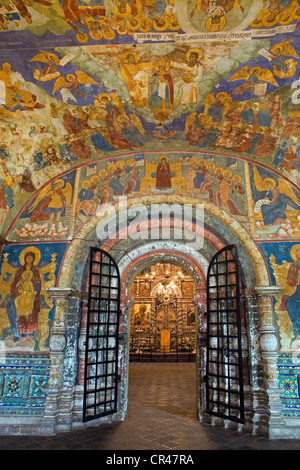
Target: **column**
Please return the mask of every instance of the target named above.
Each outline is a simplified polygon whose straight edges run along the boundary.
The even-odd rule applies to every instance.
[[[77,293],[70,288],[59,288],[56,287],[47,289],[50,295],[55,301],[55,316],[50,339],[50,351],[51,367],[44,414],[43,427],[47,434],[54,434],[59,430],[70,430],[72,426],[72,407],[75,376],[74,357],[77,364],[77,341],[74,341],[74,329],[71,324],[73,320],[74,326],[78,329],[77,323],[71,318],[70,305],[73,299],[76,299],[75,315],[77,318],[80,311],[79,304],[81,293]]]
[[[268,286],[266,287],[257,287],[256,290],[258,298],[258,303],[260,327],[260,335],[259,342],[263,367],[264,377],[264,384],[266,393],[268,397],[269,416],[268,425],[268,434],[270,438],[280,437],[280,427],[282,426],[280,392],[278,385],[278,372],[277,368],[278,352],[278,342],[277,333],[274,322],[273,313],[273,302],[275,297],[282,288],[277,286]]]
[[[243,358],[245,354],[248,360],[246,364],[244,364],[245,372],[248,376],[245,381],[250,383],[245,386],[245,424],[248,431],[258,435],[267,436],[268,432],[269,411],[268,406],[268,397],[266,391],[264,372],[264,368],[262,362],[260,344],[260,319],[257,292],[253,289],[244,289],[243,294],[245,309],[245,320],[246,324],[242,326],[242,340]]]
[[[197,411],[200,422],[210,422],[210,417],[206,413],[206,384],[204,378],[206,375],[206,358],[207,336],[207,323],[205,319],[207,302],[206,297],[206,288],[198,288],[193,299],[193,303],[195,307],[196,323],[196,347],[197,353],[196,357],[197,363]]]
[[[132,298],[128,298],[126,304],[122,298],[121,307],[122,314],[121,317],[119,335],[119,372],[121,379],[119,383],[118,396],[118,408],[117,419],[124,420],[127,414],[128,400],[128,383],[129,375],[130,347],[129,343],[130,325],[130,311],[132,310],[132,306],[134,302]]]
[[[88,303],[87,299],[83,299],[81,305],[81,322],[79,335],[78,342],[78,367],[77,378],[75,387],[74,408],[73,412],[75,424],[74,427],[81,427],[83,412],[83,406],[84,384],[85,356],[86,350],[86,341],[87,321]]]

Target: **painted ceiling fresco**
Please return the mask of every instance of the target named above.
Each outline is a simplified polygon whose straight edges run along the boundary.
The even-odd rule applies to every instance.
[[[299,103],[297,86],[300,45],[297,26],[300,18],[300,8],[296,0],[248,1],[114,0],[37,0],[2,0],[0,14],[0,94],[1,134],[0,163],[1,193],[11,214],[25,202],[31,194],[57,175],[85,161],[91,161],[122,152],[140,152],[149,149],[209,150],[241,155],[277,169],[298,185],[299,131]],[[1,223],[5,227],[5,208],[1,208]]]
[[[285,259],[273,250],[266,255],[276,284],[282,268],[291,265],[290,244],[296,246],[300,238],[300,80],[300,4],[296,0],[0,0],[0,234],[18,247],[18,258],[27,243],[63,243],[71,239],[103,202],[113,202],[121,195],[192,195],[213,204],[237,219],[258,243],[284,241]],[[0,283],[2,300],[6,297],[18,264],[8,246],[4,251]],[[54,273],[60,256],[51,248],[39,263],[40,269]],[[52,307],[46,299],[43,304],[46,317]],[[169,176],[161,182],[160,173],[162,166]],[[3,301],[0,308],[8,309]]]

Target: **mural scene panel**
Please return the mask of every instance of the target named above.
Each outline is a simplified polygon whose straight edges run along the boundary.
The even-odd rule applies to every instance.
[[[54,301],[47,291],[47,288],[55,286],[60,264],[66,245],[62,244],[47,245],[40,244],[38,245],[14,245],[3,248],[2,252],[0,286],[0,336],[1,350],[38,351],[49,351],[49,342],[54,312]]]

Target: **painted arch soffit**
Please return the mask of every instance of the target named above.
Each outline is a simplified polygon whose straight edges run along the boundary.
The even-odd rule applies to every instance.
[[[150,240],[132,241],[129,237],[119,240],[115,238],[102,242],[101,248],[114,254],[117,260],[126,266],[126,253],[132,253],[133,258],[144,255],[145,246],[149,246],[149,250],[159,247],[170,252],[176,243],[175,249],[191,255],[197,261],[202,255],[207,259],[211,258],[213,254],[227,244],[236,241],[240,249],[240,254],[249,282],[253,281],[253,285],[267,285],[269,277],[265,262],[256,244],[239,222],[212,203],[204,202],[204,209],[207,216],[208,226],[205,230],[205,240],[203,249],[199,251],[197,247],[191,248],[189,244],[181,240],[160,240],[154,242]],[[77,268],[62,272],[62,276],[59,281],[61,286],[67,286],[71,285],[73,274],[76,270],[75,282],[80,282],[77,278],[78,272],[82,272],[85,263],[87,251],[90,245],[87,241],[93,244],[99,244],[99,238],[97,232],[99,225],[99,215],[93,215],[81,228],[68,248],[64,263]],[[181,202],[193,205],[200,201],[196,198],[177,195],[173,199],[168,197],[169,204]],[[146,196],[136,198],[131,200],[132,208],[135,203],[148,205],[150,198]],[[154,196],[151,201],[156,203],[165,201],[165,197]],[[131,260],[131,254],[127,260]]]
[[[104,0],[85,2],[78,0],[34,0],[10,2],[3,0],[0,13],[0,235],[9,234],[11,241],[54,240],[70,239],[103,198],[110,202],[120,194],[174,194],[197,194],[215,203],[239,219],[255,239],[299,239],[298,205],[300,142],[300,93],[298,83],[300,54],[299,21],[300,17],[299,4],[294,0],[251,1],[233,0],[229,2],[204,0],[182,2],[173,0]],[[273,191],[280,200],[279,216],[274,220],[264,202]],[[164,154],[170,176],[162,182],[159,166]],[[213,192],[203,180],[208,173],[214,180]],[[28,201],[33,202],[27,211],[18,215]],[[10,229],[17,216],[19,221],[13,234]],[[175,26],[181,10],[180,18],[187,24]],[[199,35],[191,31],[196,24]],[[86,172],[77,169],[84,165]],[[43,201],[36,196],[38,190]]]
[[[129,207],[133,201],[149,204],[153,201],[175,203],[179,200],[187,203],[190,199],[214,207],[216,212],[226,213],[229,220],[236,220],[255,241],[275,241],[296,240],[300,238],[300,194],[296,185],[277,173],[270,171],[267,167],[233,156],[199,153],[181,152],[147,153],[126,155],[113,159],[104,159],[90,162],[60,175],[49,182],[39,191],[34,193],[12,221],[5,235],[10,242],[57,241],[66,241],[74,238],[89,219],[100,213],[105,204],[115,206],[124,198]]]

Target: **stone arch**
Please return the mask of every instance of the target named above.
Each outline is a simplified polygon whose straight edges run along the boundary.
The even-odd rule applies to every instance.
[[[209,215],[232,233],[240,243],[249,257],[254,269],[256,281],[256,286],[261,287],[269,286],[269,275],[266,263],[261,252],[247,230],[232,216],[223,210],[211,203],[202,201],[195,197],[175,195],[167,197],[167,204],[179,203],[195,205],[200,202],[204,207],[204,213]],[[71,287],[74,265],[83,246],[87,243],[88,245],[92,244],[99,245],[95,231],[100,219],[99,214],[91,217],[79,231],[71,242],[67,249],[64,262],[71,269],[65,270],[60,274],[58,286],[64,288]],[[145,204],[158,203],[161,201],[166,202],[166,196],[140,196],[132,198],[128,201],[129,206],[135,204]],[[108,246],[104,242],[103,247]]]
[[[56,314],[51,340],[51,354],[53,358],[50,379],[50,392],[45,405],[46,413],[54,405],[51,401],[51,385],[65,397],[69,394],[69,399],[76,404],[68,416],[70,422],[81,423],[83,383],[85,328],[84,316],[86,311],[84,293],[82,292],[85,268],[90,246],[100,246],[96,234],[96,227],[100,219],[99,215],[90,218],[70,243],[65,253],[64,266],[60,273],[57,285],[53,294],[56,299]],[[251,282],[248,286],[252,293],[246,296],[248,304],[255,296],[255,300],[249,307],[249,311],[257,312],[250,319],[250,330],[255,332],[255,338],[251,337],[250,341],[260,341],[262,346],[266,345],[266,368],[270,367],[269,356],[276,351],[276,335],[273,323],[271,299],[268,292],[270,288],[268,271],[262,254],[245,228],[233,217],[213,204],[204,202],[204,212],[216,223],[220,224],[231,237],[227,240],[216,235],[209,229],[204,230],[212,254],[235,239],[246,256],[247,262],[253,267],[255,285]],[[100,245],[106,251],[123,253],[118,260],[122,265],[121,274],[124,285],[128,285],[133,274],[144,262],[152,246],[141,243],[135,246],[135,255],[131,256],[130,249],[125,250],[121,242],[108,240]],[[128,312],[130,297],[125,295],[122,304],[124,311],[120,325],[120,340],[119,344],[121,356],[120,369],[121,380],[120,387],[120,407],[115,419],[124,419],[127,411],[127,366],[125,358],[127,354]],[[157,253],[169,257],[178,257],[179,262],[192,262],[192,268],[199,278],[205,277],[199,268],[199,259],[207,263],[210,258],[197,250],[184,252],[184,244],[176,243],[172,240],[172,246],[165,242],[155,242]],[[265,408],[260,406],[253,412],[255,419],[251,419],[251,427],[256,419],[260,433],[266,432],[268,418],[267,403]],[[173,202],[196,204],[200,200],[189,196],[176,196],[167,197],[169,205]],[[253,375],[260,368],[255,380],[260,380],[268,371],[261,371],[260,360],[257,356],[250,358]],[[144,197],[130,198],[129,203],[154,203],[160,200],[159,196]],[[71,338],[68,324],[72,315],[75,317],[75,323],[71,332]],[[62,376],[57,377],[57,360],[61,361]],[[253,293],[255,287],[265,294],[257,299],[257,293]],[[66,415],[63,422],[67,423]]]

